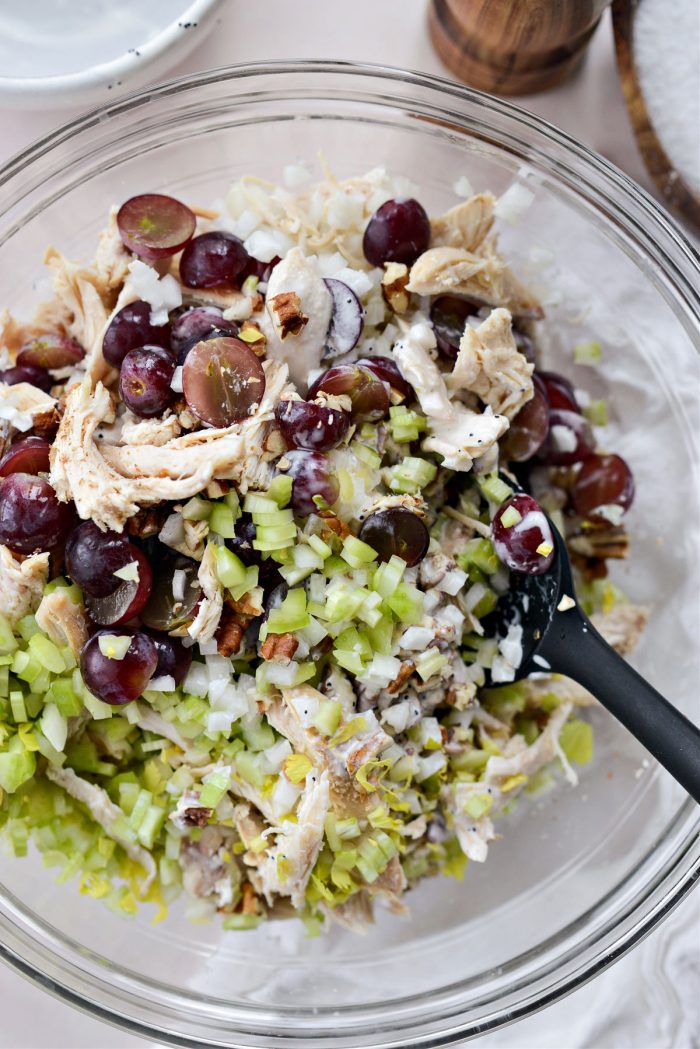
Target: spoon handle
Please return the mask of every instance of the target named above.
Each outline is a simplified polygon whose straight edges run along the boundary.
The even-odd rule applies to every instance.
[[[578,607],[564,612],[556,612],[550,628],[537,651],[550,663],[552,670],[570,677],[589,690],[646,748],[696,800],[700,803],[700,729],[691,722],[631,667],[601,636]]]

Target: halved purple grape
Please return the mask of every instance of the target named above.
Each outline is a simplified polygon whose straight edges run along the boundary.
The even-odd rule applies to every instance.
[[[142,623],[154,630],[166,632],[182,628],[193,620],[203,592],[198,580],[199,565],[194,561],[186,557],[166,558],[156,565],[151,595],[140,616]]]
[[[86,594],[95,597],[104,597],[114,592],[120,584],[120,580],[113,574],[132,560],[131,545],[126,535],[109,530],[103,531],[93,521],[85,521],[78,525],[70,534],[66,544],[64,557],[67,574]]]
[[[211,231],[194,238],[188,245],[180,260],[180,276],[184,285],[194,288],[208,288],[223,285],[238,285],[242,274],[249,260],[249,256],[241,240],[230,233],[223,231]]]
[[[77,364],[86,355],[83,349],[74,339],[55,333],[48,333],[36,337],[25,343],[18,352],[16,363],[21,366],[27,366],[50,370],[60,369]]]
[[[177,357],[179,364],[183,364],[188,352],[194,345],[211,337],[234,337],[238,335],[239,327],[236,322],[225,320],[223,316],[223,311],[216,307],[210,306],[200,306],[187,309],[176,318],[172,323],[170,338],[170,346]]]
[[[415,399],[415,393],[412,386],[404,379],[396,363],[390,358],[382,356],[367,358],[362,358],[355,361],[356,365],[367,369],[390,387],[393,394],[392,403],[399,403],[403,400],[410,400]]]
[[[567,378],[555,372],[543,371],[536,372],[543,383],[551,409],[563,410],[580,413],[580,408],[577,402],[573,385]]]
[[[395,555],[403,559],[410,566],[417,564],[424,558],[427,552],[430,538],[427,528],[422,519],[412,511],[399,507],[393,507],[369,515],[362,525],[358,537],[377,552],[380,561],[388,561]]]
[[[530,459],[539,451],[547,437],[549,426],[549,405],[541,384],[538,380],[535,384],[533,397],[524,405],[512,420],[502,444],[504,459],[514,462],[524,462]]]
[[[526,333],[521,331],[516,327],[513,327],[513,334],[514,340],[518,349],[525,357],[528,362],[533,364],[537,364],[537,356],[535,343],[533,338]]]
[[[442,356],[450,360],[455,360],[458,355],[460,342],[469,317],[477,314],[481,305],[469,299],[451,295],[443,295],[436,298],[432,303],[430,315],[435,334],[438,349]]]
[[[72,505],[59,501],[54,489],[45,478],[15,471],[0,482],[0,542],[19,554],[31,554],[37,551],[51,551],[62,543],[74,523],[74,511]]]
[[[349,413],[313,402],[283,400],[278,403],[275,410],[276,419],[285,440],[290,448],[328,451],[338,446],[348,434],[351,424]]]
[[[585,418],[577,412],[563,409],[554,409],[550,411],[548,435],[539,452],[539,458],[551,465],[566,466],[582,461],[593,453],[595,445],[591,429]]]
[[[326,346],[323,356],[327,359],[343,355],[353,349],[359,340],[364,326],[364,311],[359,299],[353,290],[346,284],[334,278],[326,278],[324,281],[330,293],[332,302],[332,315],[327,337]]]
[[[157,260],[171,256],[183,249],[193,236],[196,226],[196,217],[188,207],[172,197],[161,194],[143,194],[131,198],[122,205],[117,214],[117,224],[122,241],[128,249],[140,257],[150,260]]]
[[[337,501],[340,489],[338,481],[326,456],[316,451],[301,450],[287,452],[285,458],[290,463],[287,474],[293,478],[293,485],[290,506],[296,512],[302,515],[318,512],[319,509],[330,507]]]
[[[628,510],[634,499],[635,489],[633,475],[626,461],[618,455],[592,454],[583,464],[576,478],[572,491],[572,502],[577,513],[590,521],[603,524],[609,522],[607,517],[599,512],[601,508],[612,506],[620,507],[623,512]]]
[[[152,588],[152,572],[148,561],[142,551],[133,544],[129,544],[128,559],[127,564],[136,561],[136,579],[117,579],[118,585],[115,590],[103,597],[86,596],[85,603],[91,619],[100,626],[109,626],[123,624],[138,616],[148,601]]]
[[[197,343],[189,353],[183,367],[183,392],[188,405],[197,417],[214,427],[226,427],[243,420],[262,399],[265,389],[265,375],[259,359],[245,343],[238,339],[221,337]]]
[[[154,677],[170,676],[174,679],[176,686],[179,686],[186,676],[191,666],[193,655],[192,647],[185,647],[180,639],[151,629],[144,631],[154,643],[158,659]]]
[[[149,418],[161,415],[176,397],[171,385],[176,366],[175,358],[169,351],[157,346],[145,346],[130,351],[123,360],[120,376],[120,394],[125,404],[133,413],[142,418]]]
[[[102,352],[108,363],[119,369],[126,354],[133,349],[148,345],[154,345],[169,348],[170,325],[153,325],[150,320],[151,306],[143,300],[137,300],[121,309],[114,317],[106,331],[103,339]]]
[[[542,574],[548,570],[555,558],[555,545],[552,531],[549,521],[537,502],[531,496],[524,494],[516,494],[499,507],[492,523],[492,535],[495,551],[500,560],[514,571],[530,574]],[[510,516],[516,516],[514,523],[503,525],[503,515],[512,508]]]
[[[118,631],[101,630],[92,635],[83,648],[80,659],[80,669],[83,680],[89,692],[102,701],[111,705],[124,705],[139,698],[146,689],[157,668],[158,656],[154,640],[143,633],[122,628]],[[125,655],[120,659],[104,654],[100,645],[100,637],[129,636],[131,640]]]
[[[321,392],[338,396],[344,394],[349,396],[352,404],[351,415],[354,422],[377,421],[385,417],[389,410],[390,400],[387,387],[369,368],[351,364],[334,366],[320,376],[312,385],[308,392],[308,400],[312,400]]]
[[[241,285],[248,277],[255,277],[261,282],[267,282],[273,269],[281,260],[280,256],[275,256],[268,262],[264,262],[249,255],[248,260],[244,268],[239,275],[238,280]]]
[[[392,261],[410,265],[429,247],[431,231],[429,217],[420,203],[414,199],[397,199],[384,202],[370,219],[363,236],[363,253],[372,266],[382,266],[386,262]]]
[[[17,472],[34,475],[49,471],[50,467],[49,457],[50,449],[50,442],[38,436],[29,436],[11,445],[0,460],[0,477],[4,477]]]
[[[0,381],[9,385],[14,385],[25,382],[35,386],[48,394],[54,384],[54,380],[49,372],[42,368],[28,365],[17,365],[0,372]]]

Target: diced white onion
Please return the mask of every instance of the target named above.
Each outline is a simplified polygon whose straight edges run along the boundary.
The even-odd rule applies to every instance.
[[[430,642],[434,637],[434,631],[426,627],[410,626],[402,635],[399,642],[400,648],[413,651],[420,651],[427,647]]]
[[[170,386],[173,391],[177,393],[183,393],[183,383],[182,374],[183,370],[182,366],[177,366],[174,371]]]
[[[167,274],[161,278],[155,269],[135,258],[129,265],[129,282],[135,294],[142,300],[148,303],[151,307],[150,320],[151,325],[162,325],[167,323],[169,312],[182,304],[182,295],[180,285],[172,275]]]
[[[455,596],[463,587],[467,579],[467,573],[457,567],[448,571],[436,585],[436,589],[451,596]]]
[[[497,201],[493,211],[498,218],[512,225],[516,224],[534,200],[534,193],[526,187],[519,183],[513,183]]]
[[[148,690],[166,693],[170,693],[176,691],[176,685],[174,677],[170,675],[160,675],[162,676],[152,678],[148,685]]]

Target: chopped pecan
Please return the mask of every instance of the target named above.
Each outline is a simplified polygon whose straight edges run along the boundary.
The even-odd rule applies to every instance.
[[[242,887],[242,901],[241,910],[243,914],[250,914],[255,915],[259,913],[259,909],[258,900],[252,885],[248,882],[245,882]]]
[[[126,530],[129,535],[144,538],[148,538],[157,534],[161,531],[169,512],[166,507],[149,507],[140,510],[126,522]]]
[[[279,456],[287,449],[287,445],[280,431],[275,427],[271,427],[263,442],[263,449],[272,456]]]
[[[410,303],[410,295],[406,288],[409,281],[409,273],[408,268],[404,263],[388,262],[385,266],[385,270],[381,283],[383,298],[395,313],[402,314],[406,312]]]
[[[351,534],[350,528],[331,511],[322,511],[317,515],[323,519],[325,527],[332,533],[342,539]]]
[[[251,320],[244,320],[239,331],[239,338],[246,343],[255,354],[260,357],[264,357],[266,346],[266,337],[256,322]]]
[[[280,337],[283,341],[288,335],[294,336],[299,335],[304,326],[308,323],[309,317],[302,312],[300,296],[294,291],[280,293],[269,300],[268,305],[276,316],[278,329]]]
[[[389,693],[393,695],[399,692],[415,670],[415,663],[412,661],[405,661],[401,663],[401,668],[395,680],[390,683],[385,690]]]
[[[568,543],[571,550],[585,558],[614,558],[618,559],[627,557],[629,548],[629,537],[624,528],[612,526],[593,529],[569,538]]]
[[[284,633],[280,634],[269,634],[261,648],[261,655],[265,660],[272,661],[286,665],[290,663],[298,647],[299,643],[297,639],[290,633]]]
[[[250,622],[250,617],[241,614],[228,604],[224,605],[215,637],[217,644],[217,651],[220,656],[229,657],[238,652],[246,630]]]
[[[61,420],[61,414],[59,410],[56,406],[52,407],[42,412],[35,413],[32,420],[34,433],[38,436],[46,439],[51,440],[55,437]]]
[[[213,811],[210,807],[193,806],[184,810],[182,814],[182,822],[189,827],[205,827],[208,823]]]

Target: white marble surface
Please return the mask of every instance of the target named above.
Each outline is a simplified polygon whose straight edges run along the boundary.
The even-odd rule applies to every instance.
[[[474,1041],[471,1045],[517,1049],[699,1049],[700,1037],[700,894],[696,893],[644,943],[602,976],[539,1015]],[[231,63],[273,58],[289,59],[315,57],[383,62],[438,74],[446,73],[431,50],[425,31],[425,0],[353,0],[338,19],[327,0],[265,0],[247,4],[232,0],[223,0],[219,28],[172,72],[187,73]],[[606,15],[594,39],[585,66],[576,79],[549,94],[520,100],[520,104],[557,124],[609,158],[650,191],[655,191],[637,152],[617,80],[611,28]],[[115,1030],[51,998],[4,967],[0,971],[0,1049],[147,1049],[155,1045]],[[76,113],[0,113],[0,162]]]

